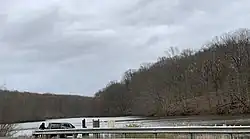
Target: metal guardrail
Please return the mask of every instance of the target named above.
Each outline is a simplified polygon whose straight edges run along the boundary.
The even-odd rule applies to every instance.
[[[193,133],[205,134],[209,133],[210,134],[245,134],[250,133],[250,126],[173,126],[169,127],[136,127],[116,128],[90,128],[70,129],[53,129],[37,130],[32,133],[33,136],[38,135],[51,135],[72,134],[106,134],[104,133],[113,134],[121,134],[138,133],[143,134],[143,133],[147,134],[150,133],[154,134],[163,133],[182,133],[195,134]]]

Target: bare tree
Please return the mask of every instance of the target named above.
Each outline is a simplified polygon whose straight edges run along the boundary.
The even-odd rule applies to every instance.
[[[8,137],[12,136],[16,133],[18,132],[15,130],[17,126],[15,125],[17,124],[0,124],[0,137]]]
[[[211,65],[210,61],[209,60],[205,60],[207,61],[204,61],[202,65],[201,76],[201,80],[203,87],[202,85],[203,89],[202,87],[203,90],[206,90],[204,89],[209,90],[210,77]],[[212,107],[212,101],[210,97],[209,92],[206,92],[205,95],[206,96],[208,100],[209,108],[211,111]]]
[[[224,39],[224,44],[229,47],[228,48],[227,55],[226,53],[227,58],[231,64],[230,67],[232,76],[236,76],[231,78],[231,85],[235,85],[235,89],[231,92],[231,96],[237,100],[249,111],[249,101],[250,97],[248,89],[249,76],[248,71],[249,73],[250,61],[250,49],[249,47],[250,43],[249,39],[250,35],[249,34],[249,30],[247,30],[243,29],[236,32],[232,35],[227,37],[227,39]]]

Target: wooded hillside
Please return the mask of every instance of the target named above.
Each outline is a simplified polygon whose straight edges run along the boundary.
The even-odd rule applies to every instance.
[[[44,94],[40,94],[24,92],[15,92],[5,91],[1,90],[0,93],[0,123],[10,123],[15,122],[32,121],[43,120],[49,118],[70,117],[87,116],[91,116],[92,110],[93,102],[91,97],[74,96],[64,95]]]
[[[188,115],[227,114],[238,114],[250,112],[250,42],[250,31],[247,29],[240,29],[236,31],[228,33],[216,38],[199,50],[195,51],[188,49],[180,52],[175,48],[170,48],[165,57],[160,57],[156,63],[143,64],[139,69],[126,71],[121,81],[115,81],[111,82],[104,88],[97,92],[93,98],[89,97],[41,94],[23,93],[3,91],[0,94],[0,121],[7,117],[8,121],[35,120],[51,117],[88,116],[94,115],[103,116],[119,116],[132,115],[155,116]]]
[[[142,65],[140,69],[136,70],[130,70],[125,73],[121,82],[112,82],[107,85],[107,87],[97,93],[95,98],[99,105],[99,109],[100,115],[138,115],[157,116],[180,115],[220,114],[237,114],[250,112],[250,94],[249,90],[250,84],[250,31],[247,29],[240,29],[234,32],[230,32],[216,38],[205,45],[202,49],[195,51],[188,49],[178,52],[176,48],[171,48],[167,56],[159,58],[158,62],[151,64]]]

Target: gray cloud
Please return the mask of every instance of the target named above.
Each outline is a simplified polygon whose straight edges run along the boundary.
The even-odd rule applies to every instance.
[[[73,93],[85,95],[92,95],[110,81],[120,79],[124,71],[130,68],[137,68],[141,63],[154,61],[160,56],[164,55],[164,51],[171,46],[176,46],[181,49],[186,48],[199,48],[202,44],[211,39],[216,35],[239,28],[249,27],[249,21],[250,13],[249,6],[250,2],[246,0],[238,1],[230,0],[212,1],[202,0],[172,0],[174,1],[160,0],[155,1],[149,0],[125,0],[121,1],[113,0],[73,0],[69,1],[63,0],[50,0],[38,1],[26,0],[21,2],[17,0],[10,0],[8,1],[0,1],[0,59],[1,63],[0,70],[0,83],[6,82],[7,88],[37,92]]]

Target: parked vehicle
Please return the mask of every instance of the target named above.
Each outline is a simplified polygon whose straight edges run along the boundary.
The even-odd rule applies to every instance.
[[[49,123],[47,129],[66,129],[75,128],[75,126],[74,126],[70,123],[57,123],[53,122],[55,123]]]
[[[54,123],[49,123],[47,127],[44,129],[71,129],[72,127],[72,129],[76,127],[72,124],[70,123],[66,123],[52,122]],[[60,138],[66,138],[68,136],[74,136],[72,137],[76,138],[78,134],[66,134],[64,135],[60,135]],[[56,135],[50,135],[50,137],[54,137],[58,135]]]

